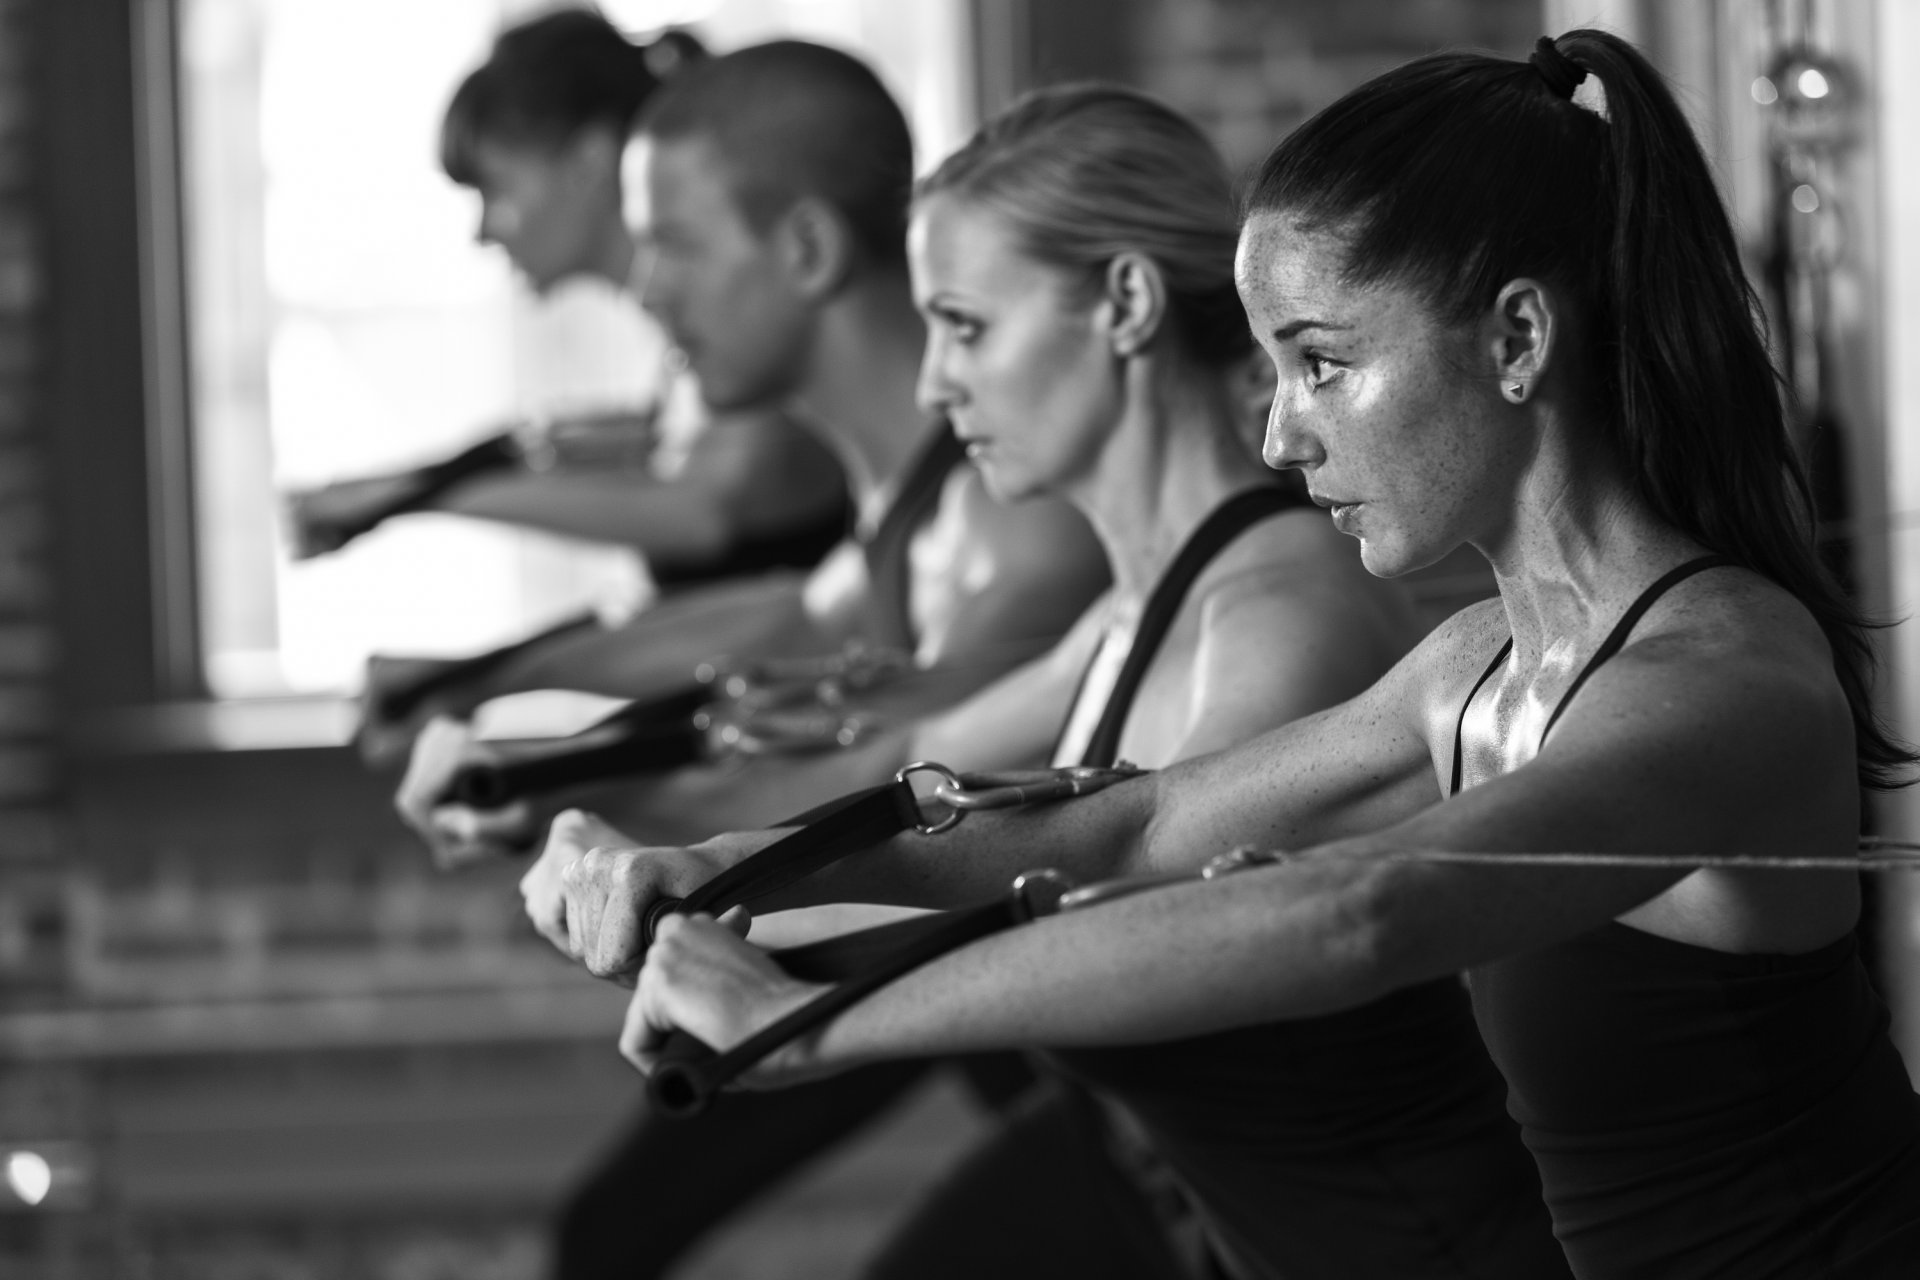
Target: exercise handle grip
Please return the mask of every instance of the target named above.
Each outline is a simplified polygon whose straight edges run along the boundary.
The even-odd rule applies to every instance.
[[[647,1081],[648,1094],[655,1106],[664,1114],[677,1118],[691,1117],[704,1112],[731,1074],[711,1047],[688,1032],[676,1029],[667,1036]]]

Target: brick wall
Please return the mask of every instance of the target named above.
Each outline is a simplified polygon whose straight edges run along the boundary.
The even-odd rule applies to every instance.
[[[1188,113],[1206,127],[1236,167],[1256,163],[1276,141],[1313,112],[1370,77],[1421,54],[1449,47],[1475,47],[1523,55],[1542,32],[1541,0],[1132,0],[1132,74],[1138,84]]]
[[[47,526],[40,445],[44,279],[42,245],[33,178],[32,22],[39,0],[0,0],[0,999],[15,1001],[58,981],[59,941],[54,889],[55,845],[51,808],[58,780],[50,738],[50,670],[55,648],[50,622],[46,557]]]

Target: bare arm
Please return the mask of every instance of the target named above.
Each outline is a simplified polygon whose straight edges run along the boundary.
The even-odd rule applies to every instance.
[[[912,760],[934,759],[961,769],[1004,769],[1041,765],[1070,702],[1080,674],[1099,639],[1102,620],[1094,612],[1051,652],[1017,669],[946,712],[918,721],[909,719],[872,733],[852,748],[805,755],[768,757],[720,767],[696,767],[577,800],[631,838],[650,844],[682,844],[705,839],[719,829],[764,827],[832,797],[874,784]],[[861,707],[886,719],[896,718],[890,687]],[[923,673],[905,677],[924,694]],[[928,681],[942,673],[924,673]]]
[[[475,478],[452,489],[434,504],[443,511],[537,528],[569,536],[634,546],[656,565],[695,570],[717,564],[743,538],[769,536],[836,513],[844,504],[844,485],[838,465],[824,446],[802,427],[779,413],[754,413],[716,418],[697,438],[681,470],[667,478],[640,471],[567,469],[538,472],[520,470]]]
[[[1446,865],[1395,858],[1403,850],[1844,854],[1856,827],[1848,715],[1820,660],[1793,662],[1723,651],[1707,660],[1684,644],[1632,647],[1593,679],[1538,757],[1508,773],[1372,834],[1330,842],[1280,866],[1149,893],[991,938],[917,971],[847,1013],[799,1056],[817,1067],[903,1053],[940,1053],[1014,1044],[1130,1043],[1351,1007],[1397,987],[1570,937],[1616,918],[1682,941],[1734,951],[1806,951],[1850,928],[1857,906],[1851,876],[1634,868],[1556,868]],[[1219,809],[1221,795],[1202,768],[1165,774],[1143,864],[1184,865],[1264,826],[1254,821],[1235,833],[1198,816],[1202,805]],[[1264,825],[1271,836],[1302,828],[1294,818]],[[699,927],[677,930],[695,947],[707,944]],[[705,1027],[727,1044],[738,1029]]]
[[[1290,844],[1371,829],[1436,800],[1410,665],[1405,664],[1351,703],[1279,730],[1244,750],[1225,752],[1070,803],[970,816],[956,828],[936,836],[907,836],[837,863],[758,903],[772,910],[831,902],[876,902],[910,906],[947,906],[997,895],[1020,871],[1050,865],[1083,882],[1146,871],[1197,867],[1218,851],[1237,843]],[[658,895],[682,896],[716,872],[767,845],[776,833],[722,836],[684,850],[549,847],[542,859],[565,865],[568,898],[582,933],[576,948],[596,974],[618,973],[639,963],[637,919]],[[1320,698],[1336,697],[1347,667],[1340,647],[1308,647],[1251,664],[1242,655],[1260,653],[1273,619],[1264,609],[1218,610],[1217,625],[1242,629],[1237,640],[1222,635],[1200,649],[1210,656],[1192,678],[1195,689],[1235,693],[1215,700],[1223,715],[1253,706],[1292,709],[1300,681],[1318,689]],[[1167,818],[1197,828],[1187,840],[1154,844],[1143,837]],[[1204,718],[1188,726],[1173,755],[1218,737],[1216,726]],[[1267,673],[1249,686],[1230,681],[1227,674],[1250,664]],[[1339,615],[1293,610],[1330,627]],[[1289,790],[1275,779],[1305,777],[1314,784]],[[1189,806],[1183,799],[1198,792],[1206,802]]]
[[[967,666],[1023,640],[1037,642],[1034,654],[1066,632],[1110,582],[1106,555],[1082,515],[1061,499],[1043,498],[1001,506],[988,496],[977,473],[965,467],[950,477],[938,521],[915,541],[914,559],[931,556],[941,565],[947,597],[936,605],[940,616],[930,619],[919,655],[926,667]]]
[[[746,658],[831,653],[842,639],[819,629],[802,604],[803,579],[792,573],[773,573],[752,578],[726,581],[678,592],[648,608],[623,627],[568,635],[520,656],[489,673],[473,701],[534,689],[558,688],[640,699],[682,689],[699,663],[722,654]]]

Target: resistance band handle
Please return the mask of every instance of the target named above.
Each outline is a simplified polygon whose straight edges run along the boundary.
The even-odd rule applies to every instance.
[[[479,762],[463,766],[451,777],[444,799],[478,809],[498,809],[524,797],[610,777],[676,768],[703,758],[704,736],[694,717],[711,695],[703,684],[650,702],[631,704],[587,729],[541,749],[518,754],[507,760]]]
[[[689,1033],[676,1029],[668,1034],[646,1083],[650,1099],[663,1114],[678,1118],[692,1117],[703,1112],[726,1081],[715,1076],[715,1064],[722,1061],[707,1044]]]
[[[597,612],[587,611],[509,645],[472,657],[450,661],[425,672],[414,680],[380,691],[369,700],[375,719],[388,722],[404,720],[434,695],[455,687],[476,682],[526,652],[562,637],[602,627]]]
[[[318,518],[308,511],[299,516],[301,542],[308,548],[307,554],[325,554],[337,551],[396,516],[426,509],[453,487],[471,477],[519,464],[523,451],[509,432],[484,440],[444,461],[382,477],[394,486],[387,500],[364,506],[352,514]]]
[[[837,985],[722,1054],[690,1034],[677,1030],[668,1034],[647,1084],[650,1098],[663,1114],[684,1118],[702,1113],[723,1086],[782,1046],[817,1029],[878,988],[952,950],[1028,918],[1023,897],[1016,892],[970,908],[916,917],[769,954],[789,975],[809,981],[836,981]]]
[[[504,432],[480,442],[442,461],[417,468],[404,476],[410,483],[407,490],[388,502],[367,510],[359,519],[332,526],[341,545],[371,530],[392,517],[421,510],[465,480],[518,465],[523,454],[512,432]]]

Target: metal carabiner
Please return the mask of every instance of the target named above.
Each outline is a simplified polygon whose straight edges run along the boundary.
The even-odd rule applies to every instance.
[[[1115,900],[1148,890],[1197,881],[1212,881],[1246,869],[1274,864],[1283,860],[1283,854],[1240,846],[1210,860],[1197,872],[1177,871],[1106,880],[1072,888],[1059,896],[1054,906],[1054,913],[1075,910]]]
[[[983,773],[962,775],[952,783],[936,787],[933,797],[956,809],[967,811],[998,809],[1093,794],[1119,781],[1147,772],[1123,762],[1112,767],[1076,766],[1032,773]]]
[[[1112,766],[1077,766],[1038,771],[958,773],[936,762],[918,761],[905,766],[894,777],[903,783],[915,772],[931,773],[939,780],[930,795],[952,811],[937,821],[917,824],[915,829],[925,834],[935,834],[953,828],[967,812],[1008,808],[1093,794],[1117,782],[1148,772],[1123,760]]]

